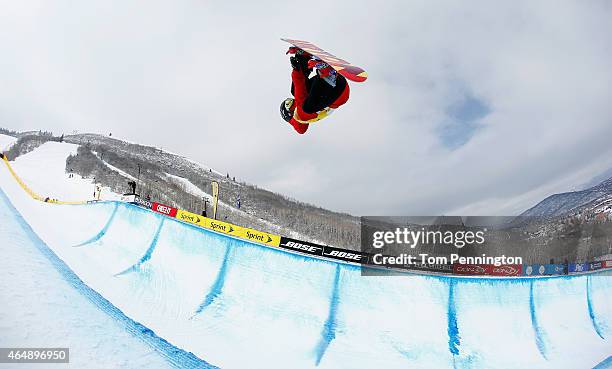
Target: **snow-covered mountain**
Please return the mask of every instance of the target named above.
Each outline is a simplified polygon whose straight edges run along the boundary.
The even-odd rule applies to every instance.
[[[118,196],[128,190],[127,181],[138,182],[138,193],[145,197],[198,213],[202,212],[206,206],[206,199],[210,205],[211,181],[217,181],[220,186],[220,219],[237,224],[307,240],[348,248],[359,248],[359,219],[347,214],[338,213],[304,203],[241,181],[230,175],[179,155],[156,148],[96,134],[77,134],[54,138],[50,133],[37,131],[30,135],[17,132],[14,136],[0,135],[0,150],[9,151],[9,158],[28,157],[24,165],[34,171],[38,165],[49,175],[45,168],[55,168],[62,176],[72,174],[77,175],[88,183],[87,193],[91,192],[93,180]],[[552,195],[525,212],[521,216],[537,216],[546,218],[574,213],[586,208],[594,209],[612,198],[612,177],[596,186],[584,190]],[[47,178],[30,175],[32,181],[46,181],[48,189],[50,183]],[[66,184],[58,182],[57,190]],[[75,194],[84,192],[79,189]]]
[[[61,196],[57,191],[68,183],[75,183],[77,178],[81,178],[88,183],[84,190],[75,190],[79,195],[84,191],[93,193],[93,183],[101,185],[107,193],[121,194],[129,191],[128,181],[137,181],[137,193],[144,197],[199,214],[206,208],[210,217],[211,182],[220,183],[218,218],[236,224],[291,237],[348,248],[359,248],[359,218],[331,211],[295,200],[241,181],[235,177],[176,154],[154,147],[146,146],[96,134],[80,134],[55,137],[51,134],[19,135],[19,140],[15,142],[15,137],[5,136],[10,149],[6,152],[10,159],[20,163],[15,169],[25,165],[28,172],[24,174],[29,181],[50,183],[46,177],[50,175],[48,168],[53,168],[62,179],[54,188],[55,192],[50,191],[50,185],[37,186],[54,198]],[[75,197],[70,194],[60,192],[64,197]],[[71,178],[65,184],[64,177]]]
[[[533,216],[549,218],[557,216],[561,216],[587,209],[594,209],[600,204],[605,203],[609,200],[612,200],[612,177],[596,185],[584,190],[555,194],[548,197],[533,207],[525,211],[521,216]]]

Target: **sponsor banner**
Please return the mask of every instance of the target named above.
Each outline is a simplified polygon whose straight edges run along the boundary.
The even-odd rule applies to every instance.
[[[486,267],[489,265],[481,265],[459,264],[453,264],[453,274],[464,275],[487,275]]]
[[[244,228],[243,236],[242,237],[250,241],[262,243],[268,245],[275,246],[279,246],[281,237],[277,235],[267,233],[248,228]]]
[[[612,268],[612,260],[607,260],[603,262],[604,264],[604,266],[602,267],[607,268]]]
[[[546,264],[545,267],[545,274],[548,275],[561,275],[566,274],[566,272],[565,265],[561,264]]]
[[[334,259],[350,262],[364,264],[368,262],[368,254],[359,251],[349,250],[342,249],[329,246],[324,246],[323,252],[322,256]]]
[[[497,266],[490,264],[481,264],[477,265],[465,264],[453,264],[453,273],[460,275],[478,275],[501,276],[520,276],[522,273],[522,264],[510,265],[503,265]]]
[[[570,263],[568,266],[568,272],[571,273],[580,273],[585,272],[589,270],[589,264],[587,263]]]
[[[596,261],[598,262],[590,262],[589,265],[589,270],[592,271],[602,269],[604,266],[604,262],[600,261]]]
[[[121,196],[121,201],[130,203],[134,203],[135,201],[136,195],[132,194],[126,195],[125,194]]]
[[[199,226],[204,227],[205,221],[206,218],[200,215],[182,210],[179,209],[176,214],[176,218],[183,221]]]
[[[304,241],[297,240],[285,237],[281,237],[280,242],[278,246],[285,249],[296,251],[307,254],[321,256],[323,255],[324,246]]]
[[[565,266],[562,264],[531,264],[523,266],[523,275],[528,276],[533,276],[556,275],[560,275],[565,274]]]
[[[516,264],[512,265],[503,265],[497,266],[493,265],[489,265],[489,275],[498,276],[520,276],[522,273],[522,264]]]
[[[177,213],[177,209],[166,205],[155,202],[152,205],[152,210],[159,213],[166,215],[170,217],[175,217]]]
[[[137,196],[134,201],[134,203],[142,207],[144,207],[148,209],[152,209],[153,204],[149,201],[141,198]]]
[[[529,265],[525,265],[523,272],[523,275],[528,276],[529,276],[545,275],[545,266],[542,264],[531,264]]]
[[[211,230],[223,233],[237,237],[246,238],[244,235],[244,228],[229,223],[208,218],[207,217],[204,223],[204,227],[211,229]]]
[[[409,265],[408,268],[412,270],[428,271],[432,272],[443,273],[452,273],[453,271],[453,265],[449,264],[427,264],[415,263]]]

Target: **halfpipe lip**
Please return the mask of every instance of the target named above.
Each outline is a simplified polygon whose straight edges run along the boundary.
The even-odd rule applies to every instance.
[[[197,230],[211,233],[260,247],[262,247],[279,252],[292,254],[307,258],[331,263],[332,265],[341,264],[359,269],[360,268],[365,268],[385,271],[408,276],[410,275],[430,277],[444,279],[452,278],[458,280],[481,280],[483,279],[516,282],[534,279],[542,280],[564,278],[572,278],[577,276],[612,273],[610,269],[603,269],[569,274],[557,275],[544,275],[514,276],[504,277],[500,276],[480,275],[457,275],[445,273],[428,272],[424,271],[416,270],[396,269],[372,265],[367,265],[320,256],[302,253],[292,250],[255,242],[225,233],[202,227],[186,222],[174,217],[168,217],[132,203],[115,200],[111,201],[104,201],[104,203],[117,203],[136,208],[143,211],[147,211],[156,216],[166,218]],[[92,204],[79,204],[82,205],[94,205]]]

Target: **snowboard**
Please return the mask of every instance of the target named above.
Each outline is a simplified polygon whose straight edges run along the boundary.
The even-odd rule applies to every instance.
[[[281,40],[289,43],[295,47],[304,51],[327,64],[339,73],[348,79],[355,82],[364,82],[367,78],[367,72],[361,68],[353,65],[348,62],[329,53],[309,42],[305,41],[281,38]]]

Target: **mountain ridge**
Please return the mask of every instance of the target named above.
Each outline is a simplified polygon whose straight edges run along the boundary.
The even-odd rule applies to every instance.
[[[523,212],[519,217],[540,217],[549,218],[557,216],[561,216],[580,211],[612,198],[612,176],[596,185],[586,189],[578,191],[573,191],[554,194],[547,197],[532,207]]]

